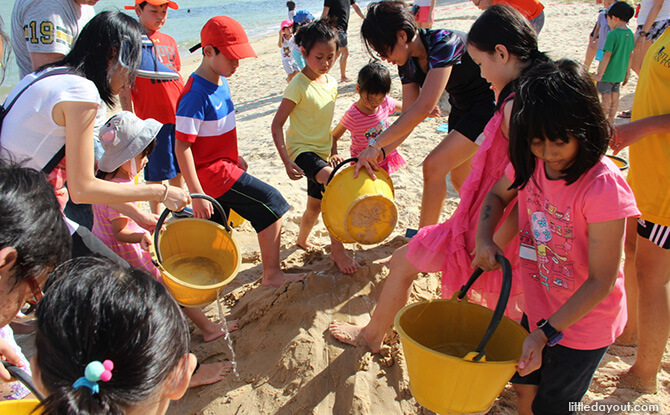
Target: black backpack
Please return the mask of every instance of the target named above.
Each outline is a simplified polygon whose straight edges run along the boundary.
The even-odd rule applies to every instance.
[[[38,76],[22,89],[7,106],[6,100],[0,107],[0,132],[5,117],[19,97],[31,86],[38,81],[54,75],[73,74],[73,72],[68,68],[59,68],[46,72],[45,72]],[[45,175],[48,175],[65,156],[65,146],[63,146],[49,161],[42,169]]]

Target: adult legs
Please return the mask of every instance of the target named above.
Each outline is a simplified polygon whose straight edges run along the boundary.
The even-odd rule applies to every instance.
[[[348,56],[349,54],[348,47],[340,47],[339,52],[340,50],[340,61],[339,59],[340,65],[341,78],[340,81],[343,82],[347,82],[351,80],[346,76],[346,68]]]
[[[652,393],[656,391],[656,377],[670,332],[670,250],[661,248],[645,238],[638,236],[635,263],[638,287],[638,344],[637,357],[635,362],[626,375],[622,376],[622,384],[641,391]]]
[[[424,179],[421,212],[419,227],[430,225],[438,223],[447,189],[445,178],[448,173],[456,170],[456,180],[452,180],[458,191],[471,169],[469,161],[474,155],[479,147],[468,138],[456,130],[452,130],[430,153],[423,162],[423,175]]]

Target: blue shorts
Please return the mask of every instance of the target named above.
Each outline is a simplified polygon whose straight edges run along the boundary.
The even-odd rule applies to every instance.
[[[538,392],[532,403],[532,409],[534,414],[569,414],[573,413],[570,409],[570,402],[579,402],[587,392],[593,376],[609,346],[593,350],[580,350],[566,347],[559,344],[553,347],[545,346],[542,353],[542,366],[537,370],[523,377],[516,373],[510,381],[515,384],[538,385]],[[527,317],[524,313],[521,324],[525,328],[530,331]]]
[[[227,214],[232,209],[251,223],[257,233],[260,232],[280,219],[291,207],[277,189],[245,172],[240,177],[231,188],[216,200],[221,204]],[[223,225],[223,220],[215,209],[214,214],[210,219]]]
[[[171,179],[177,176],[180,172],[174,150],[175,142],[175,124],[168,123],[163,125],[156,136],[156,144],[153,152],[149,155],[147,164],[144,169],[145,181],[158,182]]]
[[[596,85],[598,92],[604,95],[610,94],[613,93],[619,93],[620,91],[621,82],[609,82],[597,81]]]
[[[303,171],[308,181],[307,194],[312,197],[321,200],[323,197],[323,192],[325,192],[325,188],[324,184],[318,183],[315,176],[324,168],[328,166],[327,162],[314,152],[305,152],[300,154],[296,157],[295,162]]]

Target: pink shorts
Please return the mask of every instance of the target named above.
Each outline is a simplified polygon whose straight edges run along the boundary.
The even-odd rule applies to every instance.
[[[419,23],[427,23],[431,20],[434,20],[434,10],[432,14],[431,11],[431,7],[429,6],[420,6],[419,9],[418,13],[416,15],[416,21]]]

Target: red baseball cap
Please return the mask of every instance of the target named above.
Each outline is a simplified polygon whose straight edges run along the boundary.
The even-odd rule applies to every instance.
[[[201,31],[201,43],[194,46],[189,49],[192,52],[201,47],[210,46],[216,47],[222,54],[228,58],[237,60],[250,57],[258,57],[253,49],[241,24],[231,17],[225,16],[215,16],[208,21],[203,27]]]
[[[174,1],[168,0],[135,0],[135,5],[133,6],[124,6],[125,9],[130,10],[134,10],[136,6],[146,1],[147,3],[155,6],[159,6],[165,4],[167,4],[169,8],[176,9],[180,8],[179,7]]]

